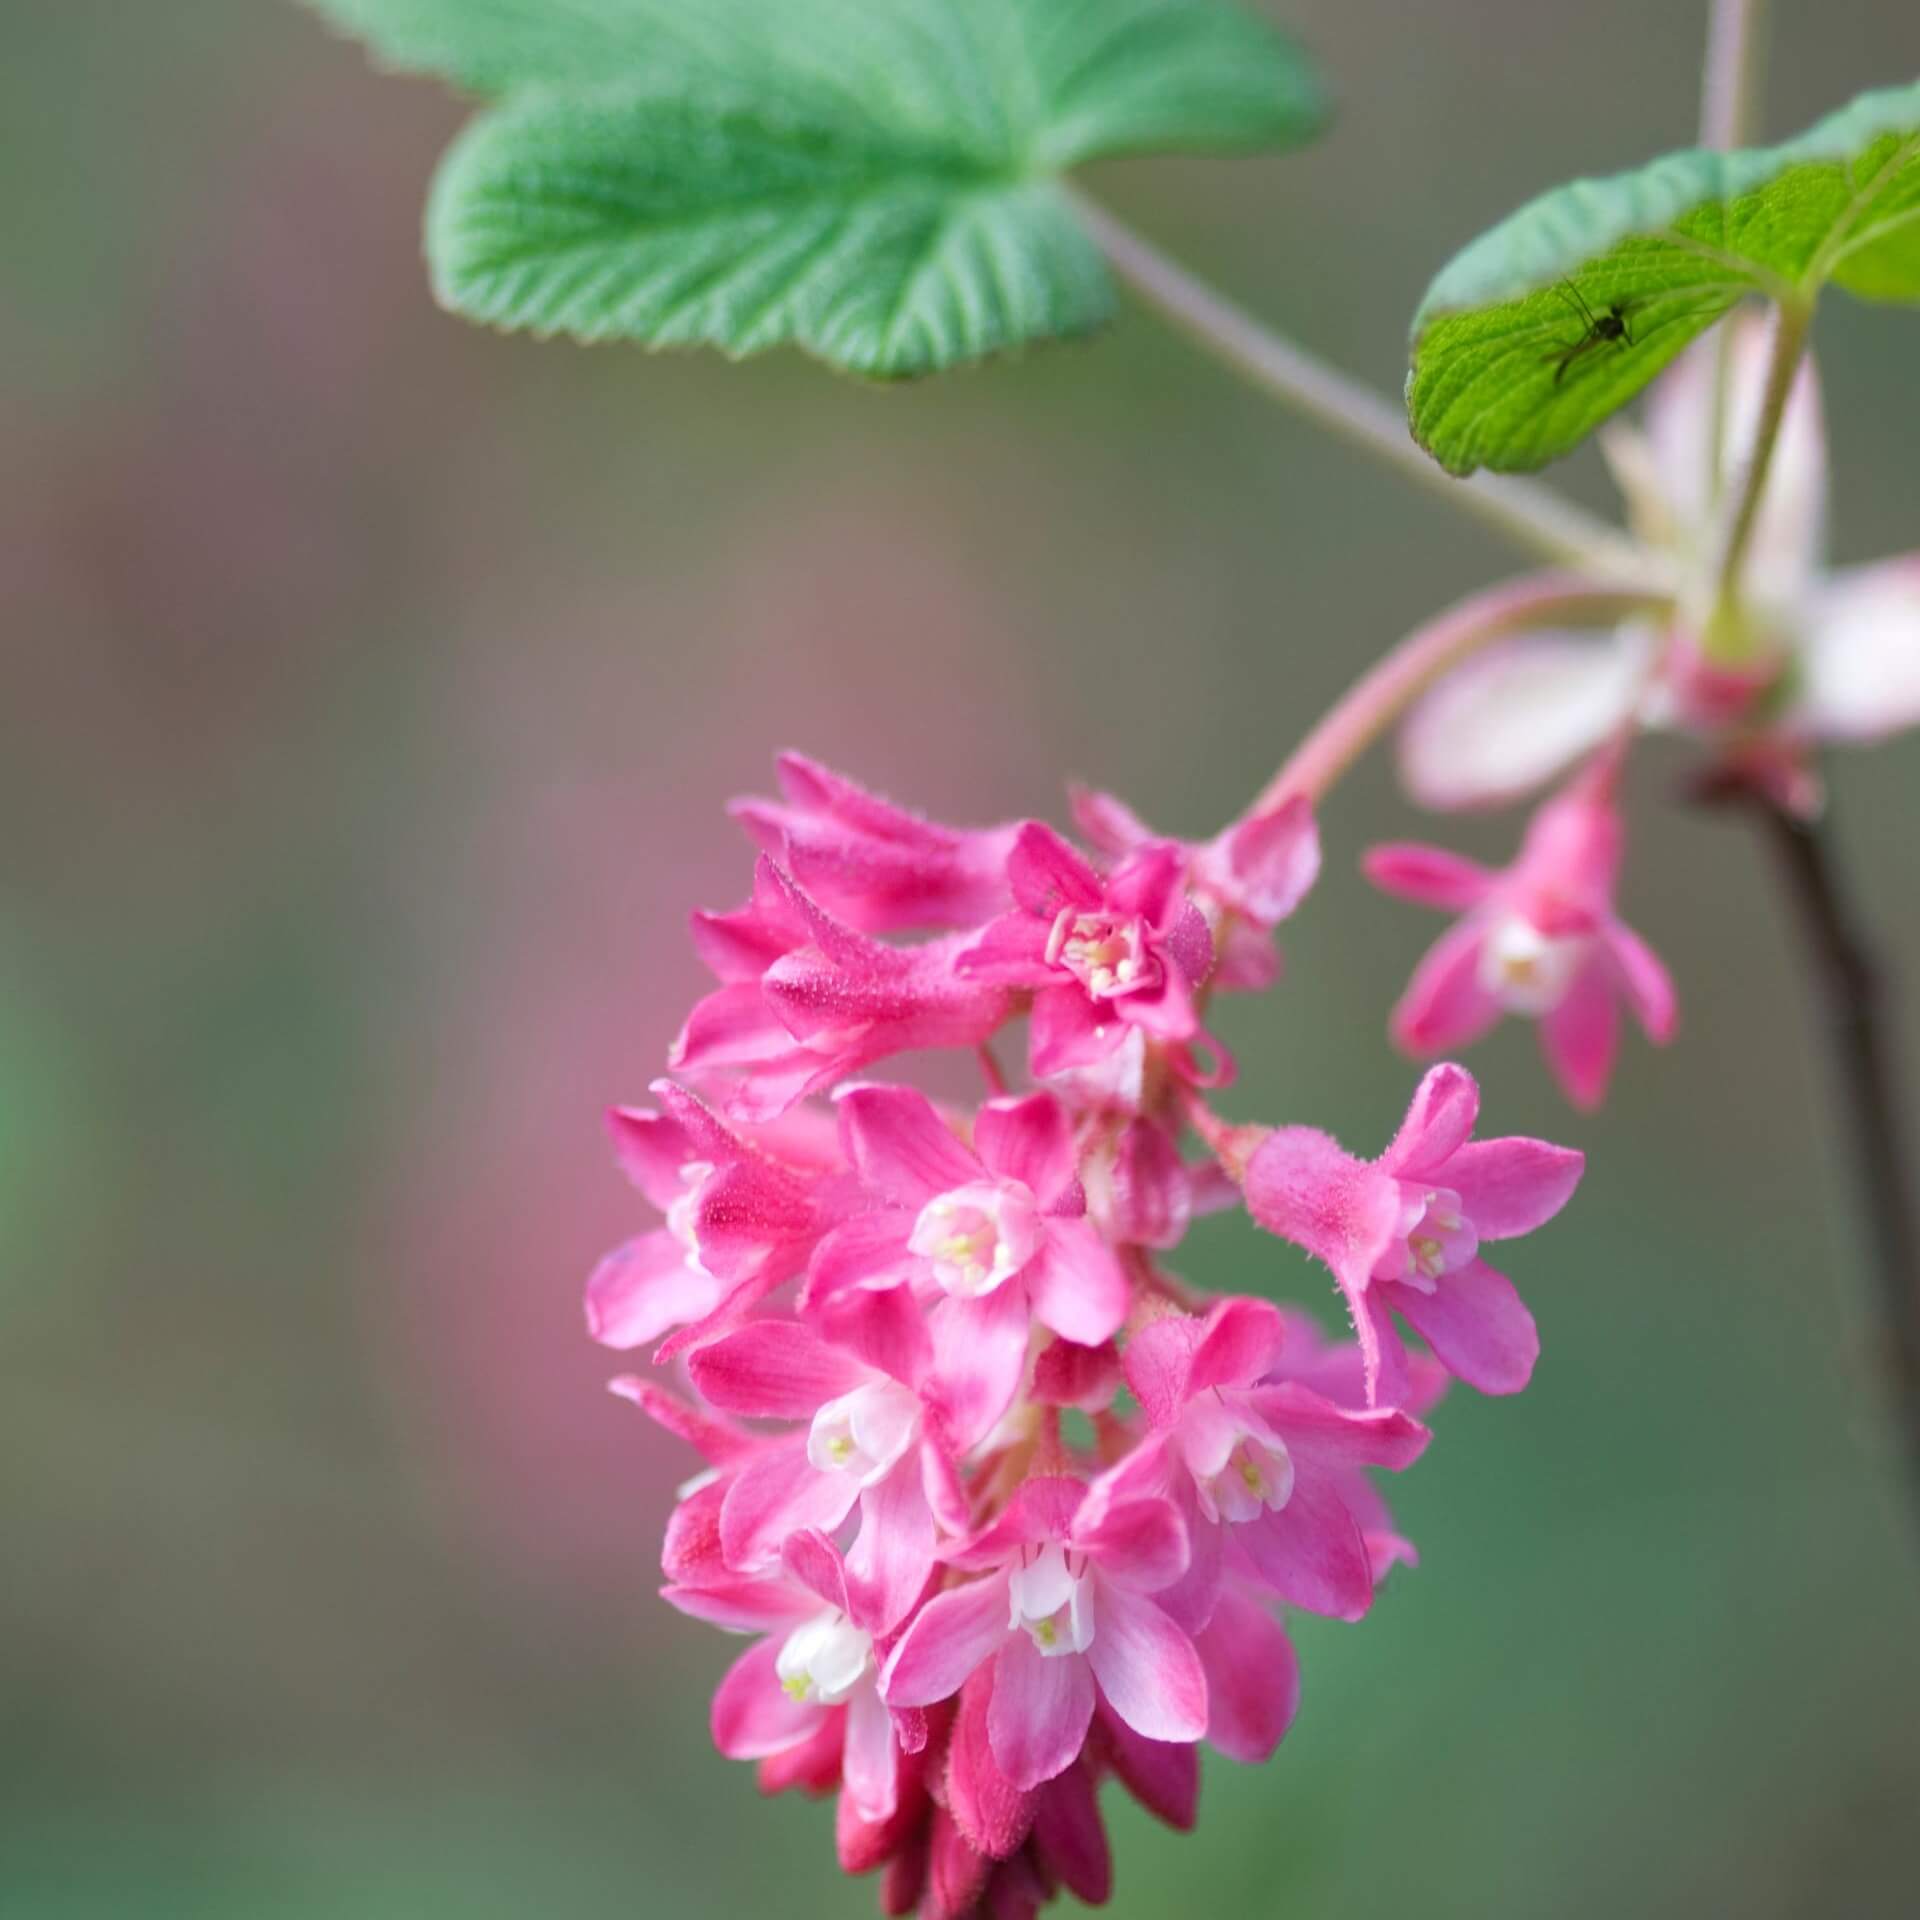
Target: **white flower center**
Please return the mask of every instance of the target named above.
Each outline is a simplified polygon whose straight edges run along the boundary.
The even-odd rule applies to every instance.
[[[841,1704],[856,1687],[872,1666],[872,1637],[835,1609],[828,1609],[802,1623],[789,1634],[776,1658],[776,1672],[783,1689],[795,1703]]]
[[[1525,915],[1509,914],[1495,924],[1482,949],[1478,973],[1480,984],[1510,1011],[1531,1015],[1546,1014],[1559,1004],[1591,947],[1589,935],[1553,936],[1542,933]]]
[[[1093,1591],[1084,1556],[1071,1556],[1060,1542],[1048,1542],[1036,1551],[1031,1548],[1009,1575],[1010,1628],[1024,1629],[1043,1656],[1052,1657],[1085,1652],[1094,1637]]]
[[[1047,962],[1067,968],[1095,999],[1110,999],[1158,983],[1159,963],[1147,950],[1144,924],[1138,917],[1123,919],[1104,913],[1080,913],[1063,908],[1051,928],[1046,949]]]
[[[682,1192],[667,1206],[664,1226],[684,1250],[688,1270],[704,1275],[707,1271],[700,1259],[697,1240],[697,1217],[702,1190],[715,1169],[711,1163],[693,1162],[681,1166]]]
[[[1294,1467],[1284,1441],[1236,1394],[1217,1390],[1192,1402],[1182,1420],[1181,1447],[1203,1513],[1209,1521],[1240,1524],[1286,1507],[1294,1487]]]
[[[886,1379],[866,1385],[821,1406],[812,1420],[807,1443],[808,1460],[818,1471],[852,1474],[863,1487],[878,1481],[902,1456],[915,1437],[920,1408],[916,1394],[901,1384]]]
[[[947,1293],[970,1298],[991,1293],[1025,1268],[1039,1250],[1043,1236],[1042,1219],[1032,1194],[1021,1182],[980,1182],[950,1191],[928,1202],[919,1214],[909,1240],[909,1250],[931,1261],[936,1280]]]
[[[1451,1190],[1401,1183],[1401,1236],[1375,1268],[1373,1278],[1396,1281],[1430,1295],[1441,1278],[1466,1266],[1478,1253],[1477,1229],[1464,1215],[1460,1197]]]

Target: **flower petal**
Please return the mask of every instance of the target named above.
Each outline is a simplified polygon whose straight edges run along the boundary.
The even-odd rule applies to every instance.
[[[836,1101],[846,1154],[863,1180],[903,1206],[918,1207],[934,1196],[980,1179],[980,1165],[925,1095],[910,1087],[866,1084],[846,1089]]]
[[[1043,1209],[1050,1208],[1074,1183],[1077,1161],[1070,1122],[1063,1106],[1051,1093],[1039,1092],[1020,1097],[991,1100],[981,1108],[974,1124],[974,1147],[984,1165],[996,1176],[1025,1184]]]
[[[752,1322],[693,1352],[688,1363],[693,1384],[710,1406],[752,1418],[809,1419],[826,1402],[852,1391],[868,1380],[869,1371],[851,1356],[828,1345],[812,1330],[796,1322],[767,1319]]]
[[[1166,1499],[1146,1498],[1103,1503],[1090,1526],[1074,1528],[1073,1546],[1094,1557],[1103,1580],[1116,1582],[1134,1591],[1152,1592],[1170,1585],[1186,1570],[1189,1558],[1187,1531],[1175,1506]]]
[[[1201,1324],[1187,1374],[1186,1393],[1189,1397],[1218,1387],[1244,1387],[1271,1371],[1286,1337],[1285,1321],[1278,1308],[1265,1301],[1240,1296],[1217,1301]]]
[[[1111,1338],[1125,1321],[1131,1299],[1130,1284],[1113,1248],[1088,1220],[1057,1217],[1047,1220],[1042,1248],[1023,1273],[1035,1317],[1062,1337],[1083,1346],[1099,1346]]]
[[[1028,914],[1049,923],[1065,908],[1084,910],[1100,906],[1105,894],[1098,874],[1072,846],[1043,822],[1024,822],[1014,842],[1008,865],[1008,877],[1016,902]]]
[[[723,1293],[722,1283],[690,1263],[687,1250],[669,1231],[657,1230],[626,1243],[601,1261],[586,1284],[585,1311],[589,1335],[604,1346],[623,1351],[650,1344],[667,1330],[701,1318],[718,1305]]]
[[[1603,936],[1629,1003],[1646,1034],[1658,1046],[1671,1041],[1678,1026],[1677,994],[1668,970],[1649,946],[1628,927],[1615,918],[1606,924]],[[1920,644],[1920,631],[1916,632],[1916,642]]]
[[[1358,1409],[1341,1407],[1297,1381],[1287,1381],[1256,1391],[1251,1399],[1256,1410],[1281,1436],[1298,1461],[1335,1469],[1382,1468],[1401,1471],[1418,1460],[1432,1438],[1428,1429],[1401,1408]]]
[[[988,1433],[1006,1411],[1020,1385],[1027,1359],[1030,1319],[1025,1286],[1017,1279],[975,1299],[952,1298],[939,1305],[929,1318],[934,1350],[933,1371],[922,1391],[948,1452],[964,1455]]]
[[[1450,1372],[1484,1393],[1499,1395],[1517,1392],[1526,1386],[1538,1356],[1539,1340],[1535,1322],[1509,1280],[1477,1259],[1442,1280],[1431,1295],[1403,1285],[1391,1288],[1392,1305],[1415,1327]]]
[[[1614,639],[1545,632],[1529,634],[1488,648],[1441,679],[1409,715],[1399,739],[1399,769],[1403,785],[1417,805],[1441,811],[1500,805],[1538,789],[1602,743],[1631,713],[1643,677],[1639,649]]]
[[[1336,1474],[1297,1472],[1286,1506],[1234,1528],[1232,1536],[1263,1583],[1283,1600],[1312,1612],[1348,1620],[1360,1619],[1371,1605],[1374,1587],[1371,1562],[1359,1524],[1339,1494]]]
[[[922,1607],[888,1657],[881,1684],[882,1696],[894,1707],[928,1706],[949,1698],[1009,1635],[1008,1576],[1003,1572],[937,1594]]]
[[[1460,1149],[1447,1164],[1445,1185],[1460,1198],[1463,1211],[1481,1242],[1511,1238],[1530,1232],[1554,1218],[1569,1201],[1583,1174],[1586,1160],[1582,1152],[1522,1136],[1473,1142]]]
[[[781,1641],[772,1635],[741,1656],[723,1678],[712,1702],[711,1729],[715,1747],[726,1757],[738,1760],[756,1760],[801,1744],[817,1730],[823,1710],[817,1703],[796,1703],[782,1685],[776,1666]]]
[[[1290,917],[1317,880],[1322,862],[1320,839],[1310,801],[1296,794],[1270,810],[1250,816],[1230,829],[1216,845],[1233,889],[1220,888],[1230,902],[1265,928]],[[1219,881],[1209,862],[1204,863],[1205,878],[1218,887]]]
[[[1416,843],[1390,843],[1371,848],[1362,858],[1362,872],[1372,884],[1390,896],[1450,913],[1465,913],[1487,898],[1499,877],[1485,866],[1444,848]]]
[[[1153,1601],[1101,1576],[1095,1606],[1095,1631],[1086,1658],[1109,1706],[1131,1729],[1153,1741],[1197,1741],[1206,1733],[1208,1714],[1207,1679],[1191,1640]]]
[[[1127,1030],[1125,1022],[1102,1009],[1074,982],[1042,988],[1035,994],[1031,1010],[1029,1036],[1029,1064],[1035,1078],[1046,1078],[1097,1064],[1112,1054]]]
[[[756,1571],[775,1565],[789,1536],[808,1527],[831,1533],[851,1510],[860,1490],[853,1474],[819,1472],[808,1460],[804,1433],[795,1433],[749,1461],[729,1485],[721,1510],[721,1542],[727,1564],[737,1570]]]
[[[1812,633],[1802,656],[1802,686],[1790,721],[1817,739],[1868,743],[1920,723],[1920,554],[1896,561],[1834,574],[1815,605]]]
[[[1106,1755],[1127,1790],[1149,1812],[1176,1831],[1191,1831],[1196,1821],[1199,1777],[1197,1746],[1190,1742],[1149,1739],[1135,1732],[1108,1707],[1102,1706],[1098,1717]]]
[[[874,1685],[864,1681],[847,1701],[847,1719],[841,1769],[847,1790],[860,1816],[871,1823],[889,1819],[897,1804],[898,1756],[891,1715]]]
[[[1052,1658],[1042,1653],[1025,1631],[1008,1634],[995,1661],[992,1696],[988,1710],[988,1734],[994,1757],[1015,1789],[1029,1790],[1063,1772],[1079,1756],[1094,1712],[1094,1678],[1085,1658],[1070,1654]],[[1096,1619],[1096,1640],[1105,1624]]]
[[[923,1485],[923,1465],[919,1450],[910,1448],[881,1480],[860,1494],[861,1527],[845,1559],[852,1600],[851,1614],[857,1624],[877,1634],[885,1634],[903,1619],[918,1599],[934,1566],[935,1522]]]
[[[1605,1097],[1618,1047],[1619,1017],[1606,957],[1598,954],[1583,966],[1558,1004],[1540,1022],[1541,1047],[1551,1070],[1571,1104],[1586,1112],[1597,1108]]]
[[[1431,1069],[1419,1083],[1402,1125],[1380,1162],[1401,1178],[1414,1181],[1435,1176],[1470,1137],[1479,1113],[1480,1093],[1472,1074],[1454,1063],[1443,1063]]]
[[[1444,932],[1420,961],[1390,1020],[1395,1043],[1414,1055],[1427,1055],[1462,1047],[1481,1037],[1500,1018],[1501,1004],[1482,984],[1478,973],[1486,931],[1471,916]]]
[[[1272,1612],[1243,1587],[1231,1583],[1221,1592],[1211,1623],[1194,1641],[1207,1676],[1209,1705],[1207,1742],[1231,1758],[1247,1764],[1261,1764],[1274,1753],[1297,1712],[1300,1696],[1299,1665],[1291,1640]]]

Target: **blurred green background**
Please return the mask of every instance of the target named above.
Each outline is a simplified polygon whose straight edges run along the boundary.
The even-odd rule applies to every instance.
[[[1486,536],[1254,401],[1137,313],[1106,338],[907,391],[862,391],[786,354],[748,365],[498,340],[437,316],[416,257],[423,184],[460,110],[430,85],[382,81],[292,5],[259,0],[14,0],[0,60],[0,819],[0,1915],[36,1920],[862,1914],[873,1895],[836,1877],[827,1808],[757,1796],[705,1743],[705,1698],[730,1649],[653,1600],[659,1527],[686,1461],[608,1395],[576,1303],[590,1261],[642,1218],[603,1150],[600,1107],[641,1094],[699,977],[681,919],[744,894],[749,863],[721,808],[793,743],[946,816],[1057,812],[1064,773],[1112,784],[1169,827],[1207,830],[1240,804],[1342,682],[1425,612],[1515,565]],[[1606,1114],[1574,1120],[1515,1028],[1475,1053],[1494,1125],[1583,1143],[1593,1168],[1575,1210],[1515,1263],[1547,1340],[1533,1392],[1504,1405],[1457,1394],[1397,1505],[1426,1554],[1358,1629],[1304,1621],[1305,1711],[1270,1768],[1209,1764],[1198,1838],[1168,1837],[1112,1793],[1121,1915],[1895,1915],[1915,1912],[1920,1564],[1892,1477],[1857,1260],[1786,930],[1746,833],[1671,804],[1680,756],[1656,748],[1639,765],[1627,909],[1677,969],[1687,1031],[1667,1056],[1632,1043]],[[1436,264],[1525,195],[1689,141],[1705,8],[1666,0],[1453,0],[1445,7],[1274,0],[1328,68],[1343,105],[1331,137],[1291,159],[1110,166],[1093,183],[1148,231],[1350,368],[1393,388],[1406,318]],[[1312,1120],[1373,1151],[1413,1081],[1383,1040],[1384,1012],[1436,923],[1369,894],[1353,863],[1369,839],[1418,828],[1375,763],[1331,807],[1329,876],[1288,939],[1289,987],[1228,1015],[1245,1116]],[[1843,560],[1920,546],[1920,322],[1834,299],[1821,321]],[[1920,73],[1920,18],[1908,0],[1779,0],[1767,127],[1782,134],[1869,86]],[[1838,767],[1836,796],[1859,882],[1906,959],[1906,1031],[1920,1035],[1919,745]],[[1185,1262],[1197,1281],[1332,1301],[1277,1245],[1217,1221]],[[1607,489],[1587,456],[1563,478],[1596,505]],[[1510,843],[1503,819],[1460,831],[1480,851]]]

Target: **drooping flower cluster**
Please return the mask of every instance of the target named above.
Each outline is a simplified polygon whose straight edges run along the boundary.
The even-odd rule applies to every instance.
[[[611,1115],[615,1151],[659,1220],[604,1261],[587,1287],[588,1326],[609,1347],[650,1350],[655,1370],[614,1385],[703,1458],[666,1528],[666,1598],[683,1612],[750,1639],[714,1696],[711,1733],[723,1754],[759,1763],[762,1789],[837,1793],[841,1866],[880,1874],[882,1910],[937,1920],[1034,1914],[1061,1888],[1098,1903],[1112,1878],[1097,1793],[1111,1779],[1177,1828],[1195,1819],[1200,1743],[1250,1763],[1274,1752],[1300,1698],[1283,1608],[1358,1620],[1392,1565],[1413,1559],[1369,1474],[1412,1465],[1448,1374],[1493,1394],[1525,1385],[1538,1347],[1531,1316],[1482,1251],[1556,1214],[1580,1178],[1580,1155],[1532,1140],[1474,1140],[1479,1090],[1457,1066],[1430,1071],[1387,1154],[1364,1163],[1313,1129],[1231,1126],[1206,1104],[1233,1064],[1203,1023],[1214,992],[1273,981],[1272,932],[1311,888],[1320,856],[1309,809],[1289,800],[1196,845],[1158,835],[1108,796],[1075,796],[1086,852],[1039,822],[960,832],[909,815],[812,762],[787,758],[781,799],[739,805],[761,856],[743,909],[696,916],[693,935],[718,984],[690,1013],[650,1107]],[[1165,1264],[1196,1214],[1236,1203],[1331,1267],[1358,1337],[1342,1344],[1258,1298],[1196,1301]],[[967,1111],[876,1071],[901,1056],[945,1049],[977,1058],[988,1094]],[[1010,1092],[995,1050],[1024,1021],[1026,1072]],[[1596,939],[1624,939],[1598,874]]]

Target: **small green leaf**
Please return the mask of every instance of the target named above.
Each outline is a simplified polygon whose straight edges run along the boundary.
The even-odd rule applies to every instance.
[[[476,120],[449,155],[431,199],[427,242],[438,296],[452,309],[488,323],[586,339],[711,344],[738,355],[790,341],[837,365],[878,378],[920,374],[1039,338],[1083,333],[1108,317],[1114,296],[1105,265],[1056,184],[1064,171],[1095,156],[1169,148],[1230,149],[1293,144],[1314,131],[1322,112],[1317,86],[1301,56],[1272,28],[1220,0],[657,0],[312,0],[392,64],[436,72],[502,103]]]
[[[1430,287],[1414,322],[1408,405],[1413,435],[1451,472],[1534,469],[1565,453],[1636,394],[1691,341],[1748,295],[1810,302],[1828,280],[1863,298],[1920,303],[1920,84],[1865,95],[1784,146],[1725,154],[1696,150],[1667,156],[1633,173],[1563,186],[1531,202],[1455,256]]]

